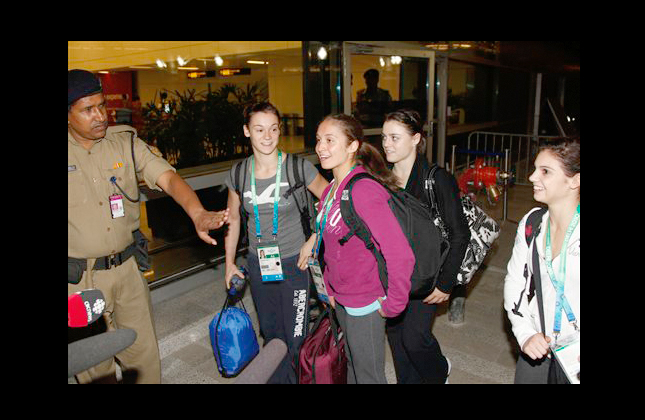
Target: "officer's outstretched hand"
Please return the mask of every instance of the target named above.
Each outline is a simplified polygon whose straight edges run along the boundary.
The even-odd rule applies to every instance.
[[[209,236],[209,231],[217,229],[223,226],[228,220],[229,209],[228,208],[224,210],[215,212],[205,210],[197,215],[194,220],[195,228],[198,235],[203,241],[209,244],[215,245],[217,244],[216,240]]]

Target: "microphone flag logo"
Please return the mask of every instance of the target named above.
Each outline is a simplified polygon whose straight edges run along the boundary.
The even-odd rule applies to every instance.
[[[105,301],[102,299],[97,299],[92,308],[92,311],[96,314],[102,314],[103,311],[105,307]]]

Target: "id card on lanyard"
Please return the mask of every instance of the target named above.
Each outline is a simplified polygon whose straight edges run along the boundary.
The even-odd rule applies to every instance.
[[[266,282],[271,281],[280,281],[284,280],[279,249],[277,240],[278,224],[278,203],[280,195],[280,189],[282,158],[281,151],[278,151],[278,160],[276,173],[273,214],[273,240],[267,241],[262,241],[262,234],[257,201],[254,156],[251,156],[251,188],[256,232],[256,236],[258,240],[257,250],[262,280]]]
[[[110,208],[112,219],[120,218],[125,216],[125,210],[123,202],[123,195],[119,194],[115,191],[114,186],[117,186],[115,177],[112,177],[110,180],[113,185],[112,188],[113,194],[109,196],[109,200]]]
[[[113,219],[123,217],[125,216],[125,214],[122,195],[116,194],[112,194],[109,198],[110,207],[111,215]]]
[[[308,266],[319,298],[325,303],[329,303],[328,293],[324,283],[322,270],[318,261],[318,256],[324,228],[326,225],[328,214],[333,203],[332,187],[327,196],[324,203],[321,203],[321,211],[318,213],[316,223],[316,238],[312,256],[308,257]]]
[[[566,261],[567,249],[569,240],[579,221],[580,215],[580,205],[578,204],[576,211],[568,227],[561,247],[560,256],[560,262],[557,276],[552,267],[552,251],[551,246],[550,223],[547,224],[545,255],[547,271],[550,279],[556,291],[556,297],[554,323],[553,331],[555,339],[551,345],[556,348],[561,329],[561,320],[562,310],[566,313],[568,321],[572,324],[578,334],[580,329],[577,325],[577,320],[564,294],[564,288],[566,277]]]

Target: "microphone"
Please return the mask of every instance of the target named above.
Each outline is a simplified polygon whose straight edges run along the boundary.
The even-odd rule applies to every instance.
[[[68,327],[85,327],[94,322],[101,317],[106,305],[103,293],[98,289],[89,289],[80,291],[68,296]]]
[[[86,370],[112,357],[118,353],[124,350],[134,343],[137,336],[136,332],[131,329],[117,329],[119,330],[107,332],[73,342],[68,345],[68,378]]]
[[[278,366],[284,358],[287,352],[287,346],[281,339],[275,338],[267,343],[258,354],[237,377],[234,384],[265,384],[275,371]]]

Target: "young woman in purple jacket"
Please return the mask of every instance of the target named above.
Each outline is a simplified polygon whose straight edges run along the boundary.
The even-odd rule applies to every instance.
[[[410,279],[415,263],[414,255],[406,238],[388,204],[389,194],[381,184],[369,179],[358,180],[352,189],[352,199],[357,213],[366,223],[385,258],[388,275],[388,289],[386,294],[379,279],[377,262],[360,238],[353,236],[342,246],[338,242],[350,231],[340,215],[340,202],[342,189],[354,175],[367,171],[391,189],[398,189],[395,178],[378,150],[364,141],[362,127],[356,119],[344,114],[329,115],[318,125],[316,149],[322,168],[332,170],[334,179],[321,195],[318,214],[317,232],[321,232],[325,247],[324,260],[324,281],[330,304],[334,308],[341,327],[345,334],[350,365],[348,371],[348,383],[387,383],[385,376],[385,318],[396,317],[406,308],[411,285]],[[308,258],[319,245],[321,234],[313,236],[303,247],[300,254],[299,267],[306,270]]]

